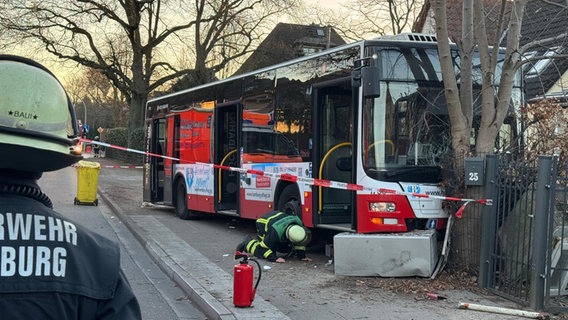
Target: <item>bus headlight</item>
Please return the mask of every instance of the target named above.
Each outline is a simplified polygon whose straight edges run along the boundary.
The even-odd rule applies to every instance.
[[[370,203],[369,204],[369,210],[373,212],[395,212],[396,210],[396,206],[394,203],[390,202],[372,202]]]

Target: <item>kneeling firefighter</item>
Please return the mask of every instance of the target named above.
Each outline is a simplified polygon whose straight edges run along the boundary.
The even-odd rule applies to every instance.
[[[305,250],[311,239],[311,233],[308,229],[304,227],[302,222],[298,216],[284,212],[272,211],[256,220],[256,225],[257,237],[247,236],[244,241],[239,244],[236,249],[238,251],[250,253],[259,258],[263,258],[269,261],[281,263],[285,262],[284,257],[279,257],[278,252],[288,256],[295,253],[298,258],[303,261],[311,261],[311,258],[306,257]]]

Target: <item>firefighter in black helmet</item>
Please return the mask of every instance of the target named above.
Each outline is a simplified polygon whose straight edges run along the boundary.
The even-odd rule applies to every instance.
[[[96,158],[100,157],[100,145],[98,144],[93,144],[93,149],[94,157]],[[95,136],[94,140],[97,142],[101,141],[100,140],[99,136]]]
[[[119,248],[117,244],[73,222],[53,210],[51,200],[40,189],[37,182],[43,172],[61,169],[79,161],[81,157],[76,150],[78,132],[73,108],[67,95],[55,76],[38,63],[22,57],[0,54],[0,220],[3,226],[21,225],[20,228],[0,227],[0,247],[3,255],[0,261],[0,313],[4,319],[142,319],[139,305],[121,269]]]
[[[264,215],[256,220],[257,237],[252,237],[248,236],[236,248],[237,251],[250,253],[257,257],[266,259],[268,261],[281,263],[285,262],[284,257],[279,257],[277,253],[282,253],[288,255],[294,252],[298,258],[303,261],[311,261],[311,258],[306,257],[305,250],[311,239],[311,234],[309,230],[304,227],[300,218],[292,213],[274,211]]]

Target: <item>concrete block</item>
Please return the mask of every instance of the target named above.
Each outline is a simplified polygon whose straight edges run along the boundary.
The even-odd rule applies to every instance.
[[[359,276],[404,277],[415,276],[430,277],[434,271],[438,258],[436,234],[435,230],[418,230],[414,232],[386,234],[367,234],[341,233],[334,236],[334,269],[336,275]]]

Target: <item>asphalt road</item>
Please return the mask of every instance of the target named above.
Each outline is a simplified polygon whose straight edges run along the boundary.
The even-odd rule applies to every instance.
[[[332,260],[324,254],[324,245],[319,243],[308,248],[308,254],[314,261],[307,263],[292,259],[283,264],[272,263],[261,260],[262,276],[253,308],[235,308],[232,304],[232,272],[236,262],[233,256],[235,247],[245,235],[254,233],[253,221],[223,216],[208,216],[195,220],[179,220],[172,209],[145,205],[142,201],[142,170],[112,168],[121,164],[109,159],[88,159],[101,163],[98,186],[100,200],[107,201],[111,212],[102,209],[108,224],[120,226],[118,233],[119,240],[126,226],[134,233],[139,243],[166,273],[168,279],[173,279],[184,292],[164,299],[175,299],[164,303],[176,305],[181,299],[184,304],[186,296],[211,319],[430,319],[518,319],[517,316],[458,309],[459,302],[467,302],[516,309],[520,308],[509,301],[490,295],[481,295],[455,287],[440,286],[439,282],[426,279],[381,279],[377,277],[344,277],[334,275]],[[194,319],[192,315],[176,312],[172,306],[173,318],[166,307],[162,311],[146,306],[152,314],[146,319]],[[448,298],[444,300],[430,300],[425,298],[426,290],[432,291]],[[150,278],[160,272],[154,270],[145,275],[135,272],[131,279]],[[130,253],[126,260],[134,265],[138,264],[136,255]],[[152,294],[142,285],[137,292],[143,296]],[[74,195],[69,190],[64,199],[72,199]],[[69,204],[71,212],[78,209]],[[124,245],[125,251],[131,245]],[[54,186],[53,181],[46,186]]]

